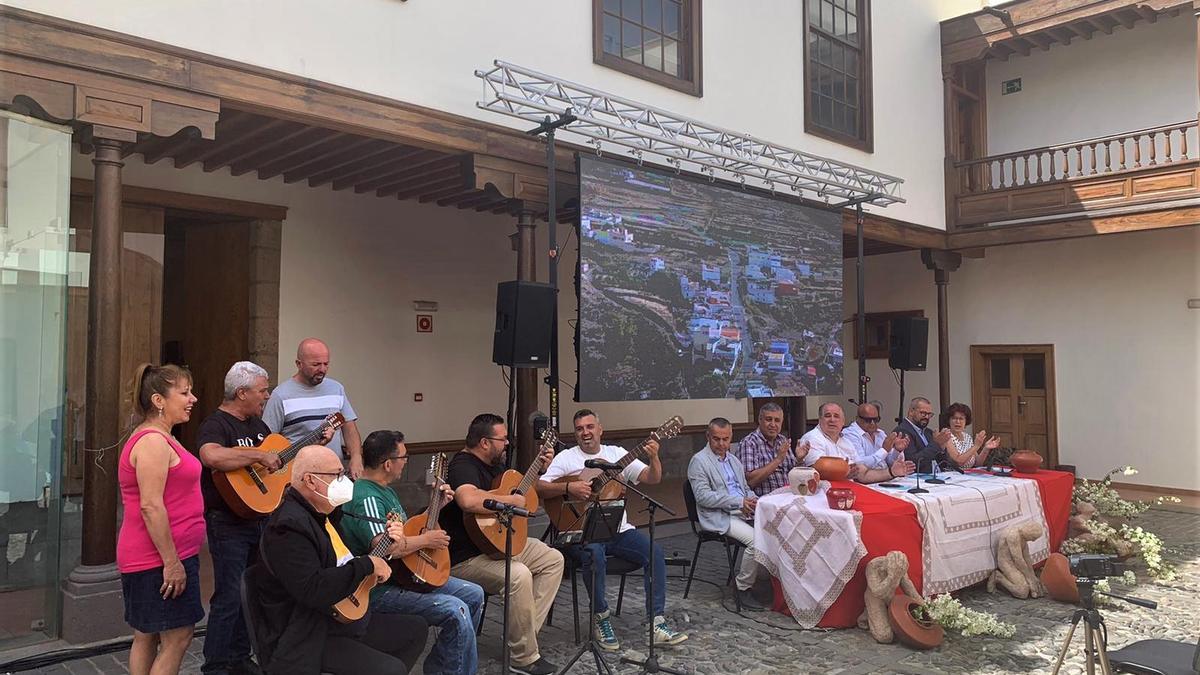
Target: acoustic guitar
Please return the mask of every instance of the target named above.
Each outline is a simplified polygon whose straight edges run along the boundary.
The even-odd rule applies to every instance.
[[[543,452],[557,443],[557,436],[552,429],[547,429],[542,433],[537,456],[523,475],[515,470],[507,470],[495,479],[491,490],[485,493],[494,497],[520,494],[525,496],[525,509],[531,513],[538,508],[538,499],[535,487],[536,480],[544,468]],[[504,559],[506,530],[494,513],[482,514],[464,514],[464,521],[469,537],[483,553],[494,559]],[[512,518],[512,555],[518,555],[524,550],[527,541],[528,531],[527,518]]]
[[[590,483],[592,497],[587,500],[567,500],[565,495],[557,495],[545,498],[545,509],[551,521],[558,532],[568,532],[582,529],[587,510],[594,504],[610,501],[620,498],[624,489],[621,484],[611,479],[620,477],[620,472],[597,469],[584,469],[580,472],[556,479],[554,483],[585,481]],[[661,441],[678,435],[684,425],[680,416],[672,416],[657,429],[645,440],[615,463],[624,468],[637,459],[646,460],[645,446],[651,441]]]
[[[280,505],[285,488],[290,484],[292,472],[291,462],[303,447],[320,443],[326,429],[338,429],[346,422],[341,412],[331,414],[314,430],[293,443],[281,434],[272,434],[266,437],[256,449],[265,453],[272,452],[277,453],[281,462],[280,468],[272,472],[263,465],[258,463],[230,471],[213,470],[212,475],[217,490],[233,512],[242,518],[253,518],[270,514]]]
[[[370,592],[377,584],[375,572],[371,571],[359,584],[355,591],[350,595],[334,604],[331,609],[333,618],[342,623],[347,624],[363,618],[368,610]],[[386,559],[388,550],[394,541],[384,533],[370,550],[368,555]],[[401,520],[398,514],[388,512],[387,521],[397,522]]]
[[[406,555],[400,560],[400,564],[393,563],[393,579],[399,586],[425,592],[442,586],[449,580],[451,563],[448,548],[429,548],[417,550]],[[439,517],[443,499],[440,487],[445,484],[448,462],[445,453],[433,455],[431,471],[433,478],[433,487],[428,508],[425,512],[412,517],[404,523],[405,537],[415,537],[431,529],[440,530]]]

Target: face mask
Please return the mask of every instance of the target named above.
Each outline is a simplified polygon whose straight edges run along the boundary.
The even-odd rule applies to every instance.
[[[353,483],[347,476],[343,475],[332,482],[326,484],[328,487],[325,497],[331,506],[335,508],[349,502],[353,497]]]

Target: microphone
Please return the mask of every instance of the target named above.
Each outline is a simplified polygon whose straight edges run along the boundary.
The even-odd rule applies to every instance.
[[[506,512],[516,516],[530,518],[534,515],[526,509],[500,502],[490,498],[483,501],[482,506],[486,509],[498,512]]]
[[[938,477],[939,464],[935,457],[929,459],[932,477],[925,482],[931,484],[943,484],[947,481]]]
[[[618,464],[599,459],[587,459],[584,464],[585,468],[594,469],[598,469],[608,471],[621,471],[625,468]]]

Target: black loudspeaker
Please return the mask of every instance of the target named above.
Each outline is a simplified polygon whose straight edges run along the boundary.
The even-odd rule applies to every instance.
[[[553,288],[548,284],[523,281],[510,281],[497,284],[496,319],[493,346],[493,362],[502,366],[527,367],[548,367],[551,344],[551,330],[555,297]]]
[[[928,319],[923,317],[899,317],[890,319],[889,368],[909,371],[922,371],[926,370],[928,332]]]

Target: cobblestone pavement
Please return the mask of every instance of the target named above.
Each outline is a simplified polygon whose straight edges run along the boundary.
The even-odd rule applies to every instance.
[[[768,612],[735,613],[730,589],[723,587],[728,568],[718,544],[705,545],[689,598],[683,599],[684,580],[678,577],[683,567],[669,567],[668,614],[675,627],[691,637],[680,646],[656,650],[662,665],[697,673],[821,673],[827,675],[857,675],[871,673],[939,674],[944,673],[1049,673],[1068,628],[1072,607],[1046,599],[1021,601],[1000,593],[991,596],[981,587],[962,592],[958,597],[966,607],[995,613],[1017,626],[1017,637],[1007,640],[988,637],[967,638],[948,632],[945,644],[930,652],[917,652],[901,646],[876,644],[864,630],[802,630],[788,617]],[[1146,513],[1140,524],[1160,534],[1168,546],[1167,558],[1179,566],[1179,579],[1166,584],[1143,582],[1128,593],[1159,602],[1157,611],[1117,602],[1103,607],[1111,645],[1115,648],[1139,639],[1160,638],[1196,642],[1200,630],[1200,526],[1200,514],[1161,508]],[[646,641],[642,580],[630,574],[621,615],[613,620],[623,651],[604,657],[617,674],[640,672],[638,667],[617,662],[620,656],[644,658]],[[552,625],[544,628],[540,637],[543,655],[562,667],[574,653],[570,582],[565,579],[555,605]],[[493,599],[488,609],[479,647],[483,674],[499,674],[501,605]],[[125,673],[128,651],[69,662],[37,672],[48,673]],[[696,541],[689,532],[663,538],[662,545],[667,554],[690,558]],[[1063,673],[1084,673],[1082,637],[1078,631]],[[184,663],[184,674],[200,673],[202,642],[195,640]],[[586,655],[571,671],[582,674],[596,670],[590,655]],[[580,584],[581,621],[586,632],[586,594]],[[610,603],[615,608],[616,578],[609,585]]]

